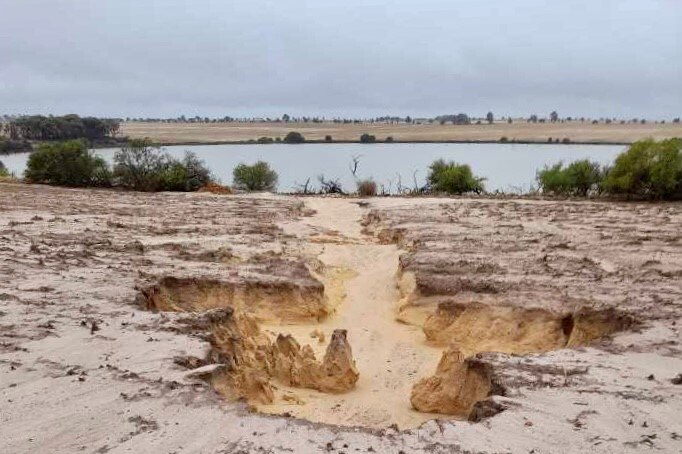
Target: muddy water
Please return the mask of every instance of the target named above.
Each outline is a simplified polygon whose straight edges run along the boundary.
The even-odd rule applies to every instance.
[[[229,145],[173,146],[164,148],[171,154],[180,157],[188,149],[202,158],[221,181],[228,184],[232,182],[232,170],[238,162],[250,163],[260,160],[268,161],[279,174],[279,190],[283,192],[293,191],[308,179],[314,187],[320,174],[333,179],[338,178],[346,189],[353,190],[355,185],[349,166],[354,156],[360,159],[357,174],[358,178],[372,178],[389,192],[395,192],[398,186],[413,187],[415,178],[418,186],[424,184],[428,166],[433,160],[442,158],[470,165],[475,173],[486,178],[486,188],[490,191],[526,191],[534,185],[536,170],[546,165],[562,161],[567,162],[587,158],[605,164],[611,162],[624,147],[607,145],[511,144],[306,144],[302,145]],[[20,175],[25,168],[27,153],[0,157],[10,171]],[[110,161],[113,157],[114,149],[105,149],[96,151]]]

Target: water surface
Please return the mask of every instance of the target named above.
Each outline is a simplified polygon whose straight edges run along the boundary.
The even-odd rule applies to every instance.
[[[318,176],[323,174],[326,178],[339,179],[346,190],[354,190],[355,181],[350,168],[354,156],[359,160],[357,178],[371,178],[388,191],[395,192],[398,185],[413,187],[415,178],[419,186],[424,184],[429,164],[436,159],[442,158],[470,165],[476,175],[486,177],[486,189],[490,191],[499,190],[509,192],[527,191],[535,185],[536,169],[562,161],[567,162],[588,158],[603,164],[611,163],[617,154],[624,150],[624,146],[601,145],[518,144],[312,144],[290,145],[283,144],[261,145],[204,145],[163,147],[166,152],[181,158],[186,150],[194,151],[223,183],[232,184],[232,169],[240,162],[251,164],[259,160],[267,161],[279,174],[278,190],[282,192],[293,191],[310,177],[311,185],[319,187]],[[19,175],[24,171],[28,154],[0,156],[9,170]],[[111,162],[116,149],[101,149],[96,152]]]

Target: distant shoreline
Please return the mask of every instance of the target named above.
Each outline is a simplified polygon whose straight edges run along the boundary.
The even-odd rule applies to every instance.
[[[548,142],[527,140],[521,141],[506,141],[506,142],[490,140],[395,140],[391,142],[379,141],[368,143],[350,140],[342,140],[329,142],[322,140],[307,140],[304,142],[291,144],[283,142],[277,142],[265,143],[254,141],[198,141],[176,142],[155,142],[155,144],[162,146],[201,146],[224,145],[254,145],[261,146],[284,145],[288,146],[295,145],[310,145],[314,144],[319,145],[354,144],[366,146],[370,147],[374,145],[413,144],[488,144],[511,145],[562,145],[566,146],[575,145],[596,145],[615,146],[619,145],[626,146],[633,142],[604,142],[596,141],[574,142]],[[116,148],[109,146],[96,146],[95,148]]]
[[[678,123],[616,124],[595,124],[578,122],[532,123],[527,122],[460,125],[385,123],[351,124],[290,122],[286,123],[251,123],[241,122],[219,123],[180,123],[124,122],[121,126],[120,135],[132,138],[148,138],[164,146],[177,145],[264,145],[283,142],[284,137],[290,132],[299,132],[305,139],[304,143],[321,144],[343,144],[360,143],[360,135],[367,134],[375,137],[375,143],[427,144],[433,143],[454,144],[483,144],[506,143],[518,144],[607,145],[628,145],[641,139],[650,138],[658,140],[675,137],[682,137],[682,126]]]

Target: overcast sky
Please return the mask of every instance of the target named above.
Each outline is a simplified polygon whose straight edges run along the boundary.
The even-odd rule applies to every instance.
[[[116,116],[279,116],[284,113],[333,116],[424,115],[464,112],[482,116],[490,109],[498,115],[546,115],[555,108],[563,116],[603,116],[669,118],[682,115],[682,0],[498,0],[494,1],[420,0],[268,0],[0,0],[0,113],[71,113]]]

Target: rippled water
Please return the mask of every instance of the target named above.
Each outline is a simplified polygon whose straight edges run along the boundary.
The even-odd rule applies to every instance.
[[[587,158],[602,163],[610,163],[625,147],[605,145],[503,144],[309,144],[295,145],[274,144],[270,145],[213,145],[164,147],[165,151],[180,158],[186,150],[191,150],[203,159],[217,177],[226,185],[232,182],[232,170],[239,162],[252,163],[258,160],[267,161],[279,174],[279,191],[285,192],[292,191],[310,177],[311,185],[318,185],[317,179],[319,175],[340,180],[346,190],[353,190],[355,186],[354,179],[349,168],[354,157],[359,157],[358,178],[373,178],[377,183],[394,192],[398,184],[413,187],[415,177],[419,186],[424,184],[428,166],[435,159],[442,158],[470,165],[476,175],[487,177],[486,190],[525,191],[533,186],[537,169],[561,161],[567,162]],[[9,170],[19,175],[24,171],[28,154],[0,156]],[[112,160],[115,149],[101,149],[96,152],[108,160]]]

